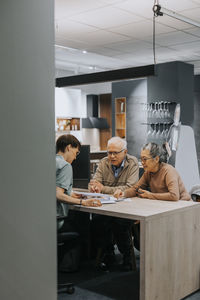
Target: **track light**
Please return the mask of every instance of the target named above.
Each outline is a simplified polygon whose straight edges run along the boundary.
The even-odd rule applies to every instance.
[[[167,15],[173,18],[180,20],[184,22],[200,28],[200,23],[197,22],[182,15],[176,13],[172,11],[162,7],[158,4],[154,5],[153,8],[154,16],[160,16]]]

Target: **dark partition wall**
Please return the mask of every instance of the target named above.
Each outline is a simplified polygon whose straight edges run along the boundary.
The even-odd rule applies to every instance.
[[[148,77],[147,82],[147,90],[148,102],[159,101],[177,102],[181,104],[181,121],[183,125],[188,125],[193,127],[194,113],[194,65],[186,63],[177,61],[178,62],[172,62],[161,64],[156,65],[156,76],[152,76]]]
[[[90,145],[83,145],[82,144],[80,153],[77,158],[77,159],[73,161],[72,165],[73,171],[73,185],[74,187],[83,188],[87,188],[90,180]]]

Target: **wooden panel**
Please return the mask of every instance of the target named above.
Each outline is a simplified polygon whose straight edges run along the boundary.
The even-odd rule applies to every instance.
[[[191,293],[199,289],[200,285],[199,279],[200,273],[200,217],[200,205],[189,207],[183,211],[179,211],[173,214],[168,215],[164,215],[159,218],[151,219],[141,226],[141,266],[140,273],[141,277],[140,296],[140,300],[154,300],[158,299],[167,300],[179,300]]]
[[[101,94],[100,97],[100,117],[108,119],[107,120],[110,128],[106,129],[101,129],[100,132],[100,149],[103,150],[107,150],[107,141],[111,138],[112,134],[112,95],[110,94]]]

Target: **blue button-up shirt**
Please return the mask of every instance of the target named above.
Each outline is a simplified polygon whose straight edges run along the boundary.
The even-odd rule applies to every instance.
[[[120,172],[123,168],[125,163],[125,159],[124,159],[119,167],[112,165],[112,169],[115,177],[116,179],[118,177]]]

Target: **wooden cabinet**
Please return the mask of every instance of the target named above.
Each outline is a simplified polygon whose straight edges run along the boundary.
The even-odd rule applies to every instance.
[[[126,98],[124,97],[120,98],[115,98],[115,135],[118,136],[122,138],[126,138]]]
[[[57,117],[56,120],[56,131],[55,135],[56,141],[58,137],[64,134],[71,134],[75,136],[79,139],[80,139],[80,118],[62,117]]]
[[[67,118],[61,117],[56,119],[56,131],[60,132],[64,132],[76,130],[80,130],[80,118]]]

